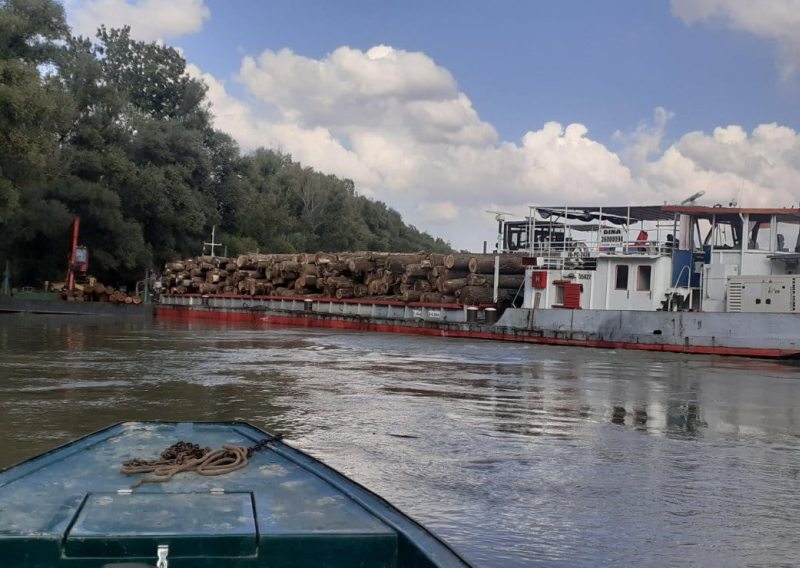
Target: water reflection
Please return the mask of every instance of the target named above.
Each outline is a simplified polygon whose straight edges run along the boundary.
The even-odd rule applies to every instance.
[[[282,329],[203,322],[90,322],[62,317],[0,318],[0,468],[109,423],[130,419],[245,420],[274,431],[384,495],[446,537],[479,565],[699,564],[792,563],[800,534],[795,512],[800,505],[797,402],[800,391],[797,365],[746,360],[603,351],[382,335]]]

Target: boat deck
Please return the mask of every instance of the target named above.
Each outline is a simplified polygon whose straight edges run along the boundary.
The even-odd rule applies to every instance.
[[[0,473],[0,558],[14,566],[103,566],[120,562],[137,562],[155,566],[159,546],[168,546],[168,567],[257,566],[463,566],[468,565],[440,540],[380,498],[307,455],[277,441],[253,454],[247,467],[225,475],[208,477],[192,472],[178,474],[168,483],[147,483],[131,490],[133,482],[153,474],[125,475],[119,472],[123,462],[135,457],[151,459],[180,440],[216,449],[225,445],[252,446],[267,435],[244,423],[126,423],[103,430]]]

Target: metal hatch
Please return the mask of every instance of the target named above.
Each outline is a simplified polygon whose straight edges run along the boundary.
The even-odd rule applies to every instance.
[[[141,493],[135,494],[89,493],[64,541],[64,556],[74,558],[155,558],[159,546],[168,545],[170,558],[213,557],[251,557],[257,554],[257,533],[251,493]]]

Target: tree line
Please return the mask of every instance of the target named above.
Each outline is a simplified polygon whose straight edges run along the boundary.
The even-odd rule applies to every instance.
[[[90,250],[90,272],[108,283],[139,280],[148,268],[161,266],[166,261],[198,254],[214,226],[229,255],[250,252],[350,251],[357,250],[450,252],[449,244],[404,223],[399,213],[380,202],[358,195],[352,181],[321,173],[294,161],[290,155],[264,147],[244,154],[231,136],[215,128],[205,83],[186,74],[186,61],[173,47],[132,39],[129,28],[113,29],[99,28],[96,38],[73,37],[61,4],[55,0],[0,0],[0,262],[9,261],[14,283],[30,284],[63,278],[69,246],[69,231],[73,215],[81,217],[81,242]]]

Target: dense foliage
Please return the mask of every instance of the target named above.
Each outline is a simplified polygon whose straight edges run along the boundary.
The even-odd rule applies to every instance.
[[[9,261],[14,281],[27,284],[64,277],[72,216],[81,216],[81,243],[89,247],[91,272],[107,282],[130,281],[167,260],[199,253],[214,224],[230,255],[252,251],[271,252],[368,250],[449,252],[448,244],[404,224],[400,215],[382,203],[357,195],[352,181],[322,174],[292,161],[291,156],[263,148],[244,155],[230,136],[215,129],[204,83],[186,75],[186,61],[171,47],[134,40],[127,29],[100,29],[95,40],[71,36],[62,5],[55,0],[0,0],[0,262]]]

